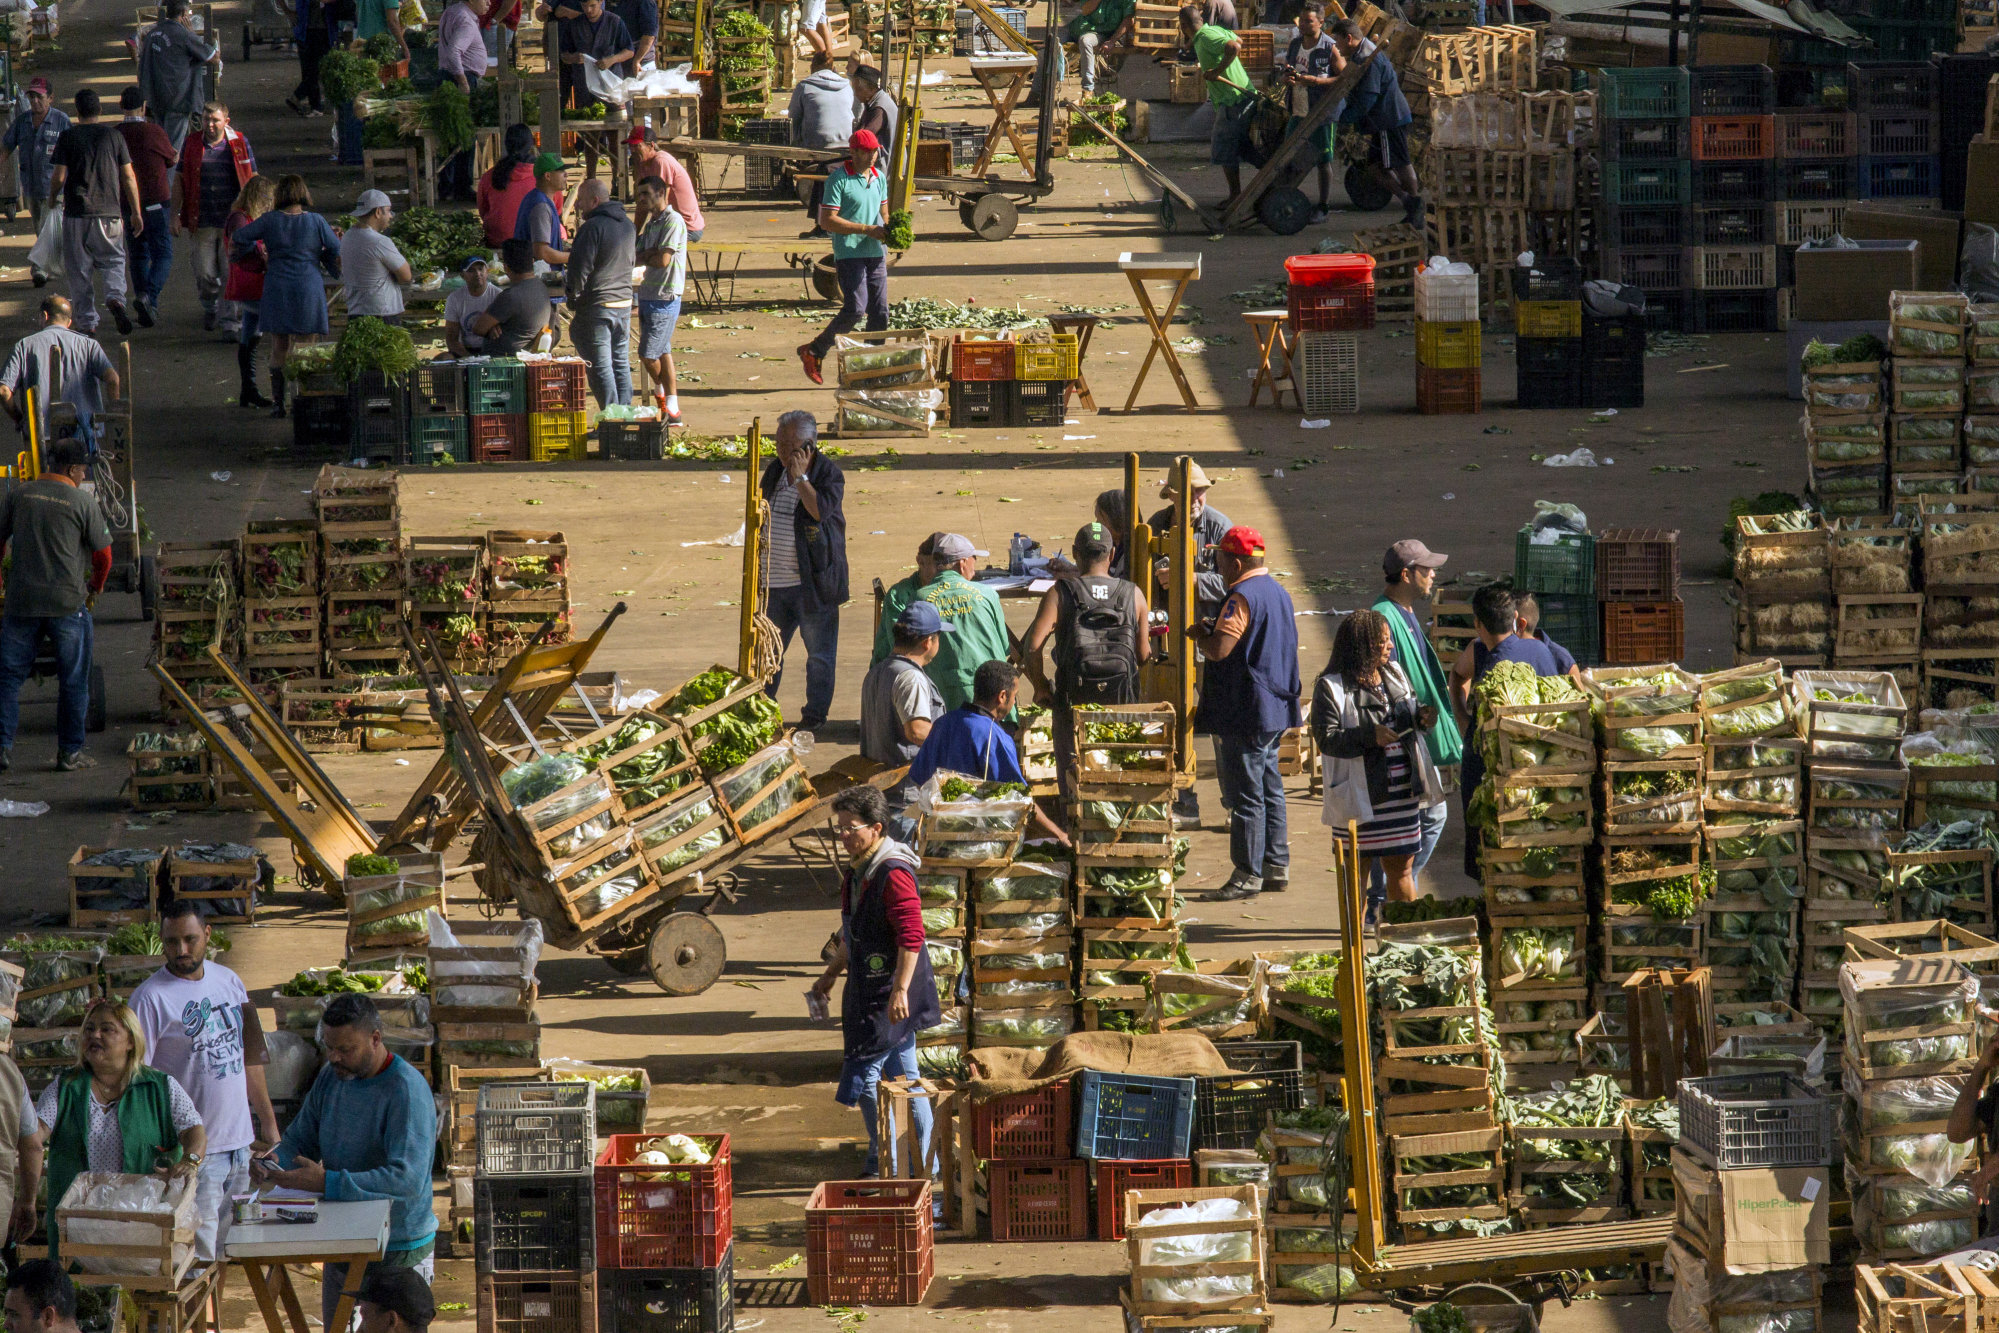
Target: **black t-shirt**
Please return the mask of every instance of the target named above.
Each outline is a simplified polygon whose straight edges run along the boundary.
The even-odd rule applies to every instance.
[[[118,218],[123,216],[122,168],[131,162],[129,151],[115,124],[94,123],[74,125],[58,137],[52,157],[53,164],[66,169],[62,203],[66,217],[99,217]]]

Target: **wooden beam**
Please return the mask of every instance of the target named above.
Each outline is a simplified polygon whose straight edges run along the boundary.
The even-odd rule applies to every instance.
[[[1336,108],[1358,85],[1366,70],[1366,62],[1352,62],[1338,77],[1322,99],[1285,138],[1272,156],[1231,205],[1222,218],[1221,229],[1226,232],[1239,226],[1252,214],[1256,202],[1275,182],[1290,162],[1304,147],[1317,129],[1332,120]]]

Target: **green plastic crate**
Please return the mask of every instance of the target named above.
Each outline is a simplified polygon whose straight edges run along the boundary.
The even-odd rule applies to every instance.
[[[1589,667],[1599,664],[1601,655],[1599,607],[1593,596],[1573,596],[1536,593],[1541,611],[1539,634],[1565,648],[1580,666]]]
[[[409,452],[412,463],[419,465],[428,464],[436,458],[447,456],[455,463],[469,462],[467,418],[460,416],[418,416],[412,418],[409,434]]]
[[[1606,68],[1601,71],[1602,91],[1602,114],[1611,119],[1650,118],[1686,118],[1690,113],[1690,76],[1686,67],[1624,69]]]
[[[525,413],[525,363],[514,359],[496,359],[482,364],[474,364],[466,367],[466,401],[469,415],[509,415]]]
[[[1531,525],[1522,527],[1516,535],[1514,586],[1523,591],[1585,597],[1593,597],[1595,586],[1595,538],[1590,535],[1564,535],[1556,543],[1545,545],[1531,544]]]

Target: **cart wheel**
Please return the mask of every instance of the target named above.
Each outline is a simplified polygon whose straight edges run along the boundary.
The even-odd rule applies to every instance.
[[[667,914],[654,929],[644,951],[645,965],[657,985],[670,996],[691,996],[703,993],[719,978],[726,961],[726,945],[720,929],[708,918],[692,911]]]
[[[1290,236],[1302,230],[1309,223],[1313,208],[1311,202],[1303,192],[1293,187],[1282,187],[1267,191],[1257,206],[1259,220],[1274,233],[1281,236]]]
[[[88,683],[88,700],[86,720],[87,731],[93,733],[103,732],[107,725],[107,706],[104,670],[101,664],[93,663],[89,670]]]
[[[976,230],[974,222],[974,213],[975,199],[963,199],[958,204],[958,212],[962,225],[968,230]]]
[[[156,557],[152,555],[144,555],[139,562],[139,594],[143,621],[155,620],[159,591],[159,578]]]
[[[812,286],[822,300],[837,301],[841,299],[841,295],[835,262],[832,256],[828,255],[815,261],[811,273]]]
[[[1346,169],[1343,180],[1345,189],[1350,201],[1357,210],[1365,212],[1378,211],[1387,208],[1393,198],[1392,192],[1373,173],[1370,165],[1353,165]]]
[[[1018,209],[1012,200],[1000,194],[990,193],[981,196],[972,203],[970,228],[983,239],[990,242],[1005,241],[1016,232],[1018,221]]]
[[[622,976],[637,976],[645,973],[648,967],[648,958],[647,951],[644,947],[625,950],[605,952],[602,956],[612,970]]]

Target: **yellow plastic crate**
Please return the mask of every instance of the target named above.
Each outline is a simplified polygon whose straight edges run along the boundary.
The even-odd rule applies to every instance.
[[[1579,338],[1582,334],[1581,301],[1520,301],[1515,304],[1516,336],[1533,338]]]
[[[1032,341],[1017,342],[1015,350],[1015,378],[1019,380],[1046,381],[1071,380],[1077,378],[1080,372],[1078,335],[1072,334],[1051,334]]]
[[[528,414],[529,430],[529,456],[532,461],[579,461],[587,458],[588,413],[579,412],[538,412]]]
[[[1449,322],[1417,321],[1417,347],[1419,365],[1437,369],[1478,369],[1482,360],[1481,324],[1477,321]]]

